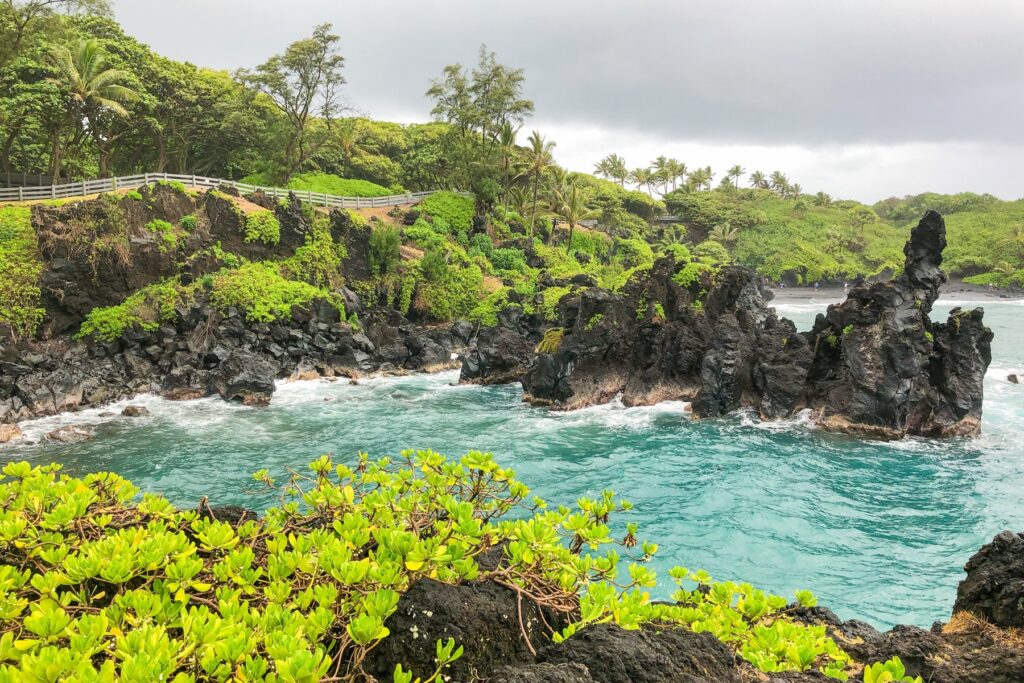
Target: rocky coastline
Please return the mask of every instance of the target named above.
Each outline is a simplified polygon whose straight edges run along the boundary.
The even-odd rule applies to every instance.
[[[521,380],[526,401],[566,411],[606,402],[619,395],[625,405],[647,405],[670,399],[690,401],[697,418],[717,417],[741,408],[755,409],[763,419],[780,419],[809,408],[821,428],[877,438],[974,436],[980,433],[984,375],[990,362],[992,333],[983,323],[983,309],[953,310],[946,322],[933,322],[928,315],[946,278],[940,267],[946,242],[944,220],[930,211],[913,231],[905,247],[906,264],[903,274],[885,282],[858,282],[850,289],[847,299],[819,315],[812,330],[803,333],[769,306],[771,293],[750,269],[730,265],[711,275],[665,256],[650,270],[635,275],[618,293],[595,287],[579,287],[559,302],[557,327],[492,331],[472,347],[462,371],[462,380],[484,384]],[[530,341],[544,339],[529,352]]]
[[[946,227],[940,215],[928,212],[907,241],[905,272],[891,281],[854,284],[844,302],[830,306],[805,333],[770,307],[771,291],[750,269],[730,265],[714,271],[664,256],[613,293],[584,276],[562,281],[542,275],[542,284],[570,292],[557,303],[555,324],[510,301],[490,328],[462,321],[440,326],[414,322],[378,300],[365,301],[348,285],[335,288],[336,302],[318,298],[270,322],[253,321],[237,306],[216,306],[205,289],[177,302],[168,322],[129,326],[115,339],[104,341],[75,335],[91,310],[117,303],[173,273],[182,282],[197,282],[219,266],[214,254],[227,248],[246,259],[293,253],[311,234],[313,217],[296,202],[279,202],[258,193],[241,199],[216,190],[199,195],[159,184],[143,190],[142,202],[122,202],[126,254],[109,248],[101,254],[81,240],[82,227],[110,221],[111,207],[103,199],[55,207],[36,205],[32,218],[46,266],[40,280],[45,313],[40,340],[21,344],[0,341],[0,425],[103,404],[151,392],[175,400],[214,395],[251,405],[267,405],[277,380],[396,374],[461,367],[461,382],[483,384],[521,382],[525,401],[568,411],[620,398],[626,406],[690,400],[695,418],[714,418],[745,407],[757,411],[762,419],[783,419],[809,408],[821,428],[878,438],[974,436],[980,432],[984,374],[990,361],[991,331],[984,326],[982,309],[954,310],[946,322],[932,322],[928,315],[946,279],[940,268]],[[370,276],[369,227],[357,225],[347,211],[335,210],[327,217],[332,239],[346,250],[338,272],[349,283]],[[280,241],[273,247],[243,240],[239,205],[273,213],[280,224]],[[171,257],[146,227],[156,218],[177,221],[188,215],[201,216],[195,231],[180,236],[185,262]],[[2,438],[17,438],[17,428],[6,427]]]

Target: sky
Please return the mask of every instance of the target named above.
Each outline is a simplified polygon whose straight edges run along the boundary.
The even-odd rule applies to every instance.
[[[168,57],[222,70],[255,66],[326,21],[333,24],[345,56],[346,96],[356,111],[374,118],[404,122],[429,120],[431,105],[424,91],[448,63],[474,64],[481,43],[497,53],[499,62],[525,70],[525,94],[537,108],[520,133],[521,141],[535,128],[556,142],[555,160],[572,170],[591,171],[595,162],[611,152],[623,155],[630,167],[646,166],[658,154],[678,158],[691,167],[712,165],[718,176],[735,163],[750,171],[782,171],[805,189],[868,202],[918,192],[988,192],[1007,199],[1024,198],[1024,40],[1024,3],[1019,0],[560,0],[359,0],[114,0],[115,14],[127,31]]]

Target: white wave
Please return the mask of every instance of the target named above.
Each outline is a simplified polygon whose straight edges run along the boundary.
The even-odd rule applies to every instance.
[[[657,418],[665,416],[677,416],[689,418],[691,403],[684,401],[665,401],[649,406],[625,406],[619,393],[612,401],[571,411],[543,411],[543,415],[562,424],[568,423],[589,424],[597,423],[607,427],[617,427],[636,428],[648,426]]]
[[[735,412],[740,418],[740,426],[753,428],[776,433],[794,431],[805,431],[815,427],[812,410],[804,409],[792,417],[778,420],[761,420],[755,411],[747,409]]]

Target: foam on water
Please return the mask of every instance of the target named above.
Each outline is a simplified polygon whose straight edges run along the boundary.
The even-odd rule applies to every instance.
[[[986,320],[996,333],[986,390],[983,436],[976,440],[878,442],[825,433],[811,427],[808,413],[778,422],[763,422],[745,410],[719,420],[691,420],[682,401],[629,409],[619,401],[564,414],[523,404],[519,387],[456,386],[458,372],[360,380],[282,382],[268,408],[251,408],[210,399],[177,403],[146,395],[129,401],[149,408],[150,417],[126,418],[118,414],[128,400],[103,408],[27,422],[21,426],[35,443],[0,446],[0,460],[59,461],[73,474],[109,469],[127,476],[144,489],[163,493],[182,506],[192,506],[205,494],[215,501],[258,507],[275,503],[272,496],[252,496],[250,473],[264,467],[277,472],[302,465],[323,452],[350,463],[360,450],[383,456],[405,448],[429,448],[456,455],[474,448],[491,451],[551,503],[566,503],[611,487],[636,505],[628,520],[639,522],[644,537],[662,545],[654,567],[662,572],[673,564],[706,568],[719,579],[747,580],[779,593],[808,587],[844,618],[862,618],[881,626],[899,622],[924,626],[948,616],[964,561],[1002,528],[1024,529],[1024,386],[1007,383],[1006,373],[1024,367],[1024,325],[1017,302],[985,302]],[[48,431],[71,423],[91,427],[97,438],[79,445],[39,442]],[[789,314],[805,330],[820,308]]]

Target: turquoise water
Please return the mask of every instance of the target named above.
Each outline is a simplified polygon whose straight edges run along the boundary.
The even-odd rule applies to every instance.
[[[180,505],[193,505],[204,494],[216,503],[269,504],[247,492],[252,470],[301,466],[322,452],[350,461],[360,449],[379,456],[414,446],[458,455],[472,448],[491,451],[548,501],[563,504],[610,487],[636,504],[628,519],[640,522],[643,537],[662,545],[655,565],[662,570],[675,564],[708,569],[716,579],[746,580],[780,593],[808,587],[844,618],[861,618],[882,627],[901,622],[926,626],[949,615],[963,563],[982,544],[1003,528],[1024,530],[1024,387],[1005,382],[1006,373],[1024,369],[1024,304],[985,302],[986,320],[995,331],[994,359],[987,379],[983,437],[971,441],[881,443],[816,432],[801,419],[765,425],[742,413],[719,421],[690,422],[680,402],[630,410],[615,404],[560,415],[522,405],[519,387],[452,386],[458,373],[368,380],[357,386],[319,381],[283,385],[268,409],[248,408],[211,399],[176,404],[149,396],[133,400],[153,411],[149,418],[101,417],[99,409],[25,424],[26,433],[35,438],[61,424],[88,423],[96,429],[97,439],[78,445],[23,445],[0,450],[0,460],[60,461],[73,473],[113,469],[148,490],[162,492]],[[777,307],[806,330],[824,302]],[[948,306],[938,306],[935,317],[945,317]]]

